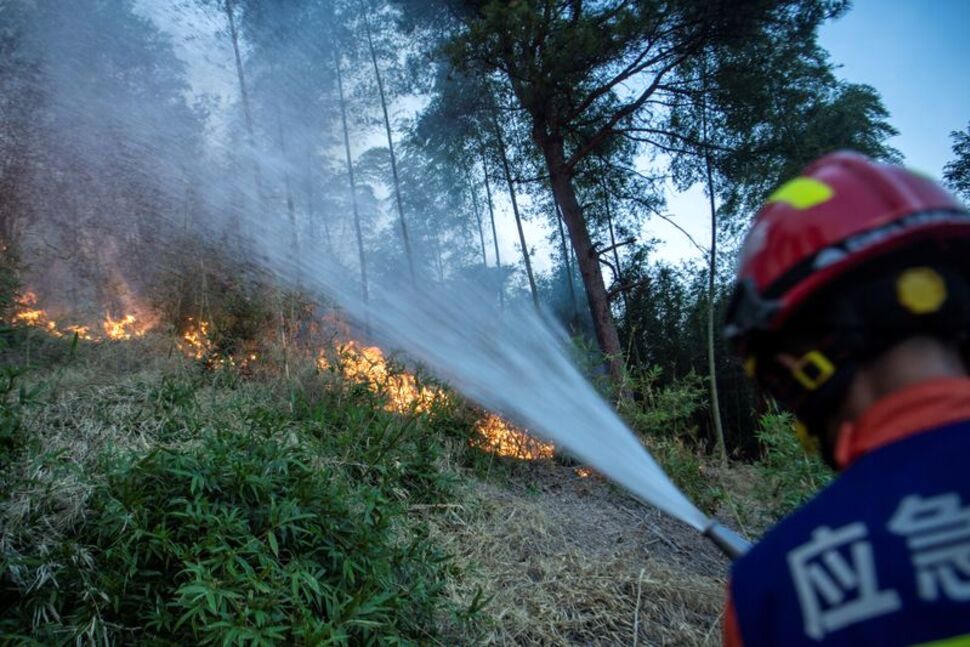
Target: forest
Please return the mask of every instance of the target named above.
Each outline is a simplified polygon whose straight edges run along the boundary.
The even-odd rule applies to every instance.
[[[845,81],[817,36],[821,26],[850,12],[849,0],[600,0],[74,0],[70,3],[9,0],[0,7],[0,641],[21,644],[718,644],[727,561],[698,535],[693,519],[712,516],[753,538],[829,481],[830,471],[788,432],[794,420],[753,387],[721,331],[741,240],[754,213],[775,188],[823,153],[849,148],[883,161],[902,162],[890,114],[873,86]],[[954,193],[970,200],[970,124],[952,133],[952,160],[941,173]],[[705,238],[690,235],[667,204],[671,193],[696,189]],[[694,252],[679,262],[661,257],[654,222]]]

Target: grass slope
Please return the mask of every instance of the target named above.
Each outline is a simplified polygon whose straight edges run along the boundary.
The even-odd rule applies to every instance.
[[[76,344],[22,328],[0,335],[0,630],[3,642],[203,644],[716,644],[726,564],[694,531],[643,506],[598,478],[580,478],[572,468],[555,461],[519,463],[485,454],[467,443],[478,414],[454,398],[444,399],[425,415],[388,414],[381,394],[294,358],[289,376],[214,370],[182,356],[164,335],[124,343]],[[714,462],[672,437],[641,431],[660,460],[686,490],[747,530],[764,527],[774,516],[750,512],[788,509],[820,483],[816,464],[798,455],[781,418],[767,418],[760,434],[769,450],[764,464],[719,471]]]

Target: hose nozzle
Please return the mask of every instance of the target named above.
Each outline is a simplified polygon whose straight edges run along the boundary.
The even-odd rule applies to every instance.
[[[712,521],[710,525],[703,531],[703,535],[709,539],[728,557],[733,560],[737,559],[745,554],[751,547],[751,543],[743,537],[716,521]]]

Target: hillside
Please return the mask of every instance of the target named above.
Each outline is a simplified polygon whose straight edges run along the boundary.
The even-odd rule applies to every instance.
[[[195,352],[183,338],[154,333],[115,340],[59,336],[45,323],[15,327],[3,334],[2,489],[3,610],[0,625],[5,634],[32,640],[110,642],[322,642],[398,641],[443,644],[618,644],[717,644],[726,561],[692,530],[637,502],[589,470],[577,467],[499,420],[467,405],[445,388],[408,373],[373,349],[338,343],[330,361],[291,353],[286,375],[257,359],[242,365]],[[717,491],[716,482],[764,480],[760,472],[741,466],[721,474],[696,454],[690,476],[698,493]],[[661,458],[679,458],[680,475],[686,475],[685,456],[660,443]]]

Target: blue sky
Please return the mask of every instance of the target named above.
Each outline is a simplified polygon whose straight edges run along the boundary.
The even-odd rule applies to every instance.
[[[900,133],[890,143],[904,154],[907,165],[937,178],[941,177],[943,167],[952,157],[950,131],[966,129],[970,115],[970,0],[856,0],[847,14],[824,25],[819,32],[820,44],[831,53],[831,60],[838,66],[837,75],[851,82],[872,85],[879,93],[890,114],[889,121]],[[704,245],[709,238],[706,201],[699,186],[688,192],[669,196],[669,211],[685,229]],[[653,218],[646,230],[664,241],[656,252],[660,258],[673,261],[698,255],[697,250],[670,225]]]
[[[966,129],[970,115],[970,0],[858,0],[845,16],[824,26],[820,33],[820,42],[831,54],[833,62],[840,64],[839,76],[853,82],[870,84],[878,90],[890,114],[890,121],[901,133],[890,142],[905,155],[907,165],[941,178],[943,165],[952,158],[950,131]]]

